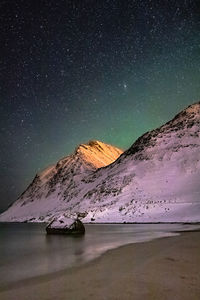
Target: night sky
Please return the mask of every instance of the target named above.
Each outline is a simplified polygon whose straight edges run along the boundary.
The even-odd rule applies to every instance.
[[[26,187],[38,171],[73,151],[76,146],[91,139],[97,139],[126,149],[144,132],[159,126],[170,119],[178,112],[190,104],[200,99],[200,2],[193,0],[106,0],[73,0],[40,0],[0,0],[0,7],[0,146],[0,210],[5,209]]]

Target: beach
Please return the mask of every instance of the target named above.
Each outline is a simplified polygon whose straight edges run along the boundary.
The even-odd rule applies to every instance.
[[[185,232],[177,236],[157,239],[149,242],[139,243],[123,246],[113,250],[110,250],[98,258],[79,267],[73,267],[66,270],[50,274],[23,280],[11,285],[3,286],[0,291],[0,300],[13,300],[17,299],[24,300],[79,300],[86,300],[90,299],[97,300],[130,300],[134,299],[151,300],[155,299],[170,300],[200,300],[200,232],[195,232]]]

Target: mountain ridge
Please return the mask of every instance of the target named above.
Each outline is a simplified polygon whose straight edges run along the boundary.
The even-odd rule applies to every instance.
[[[83,213],[87,216],[82,221],[87,222],[105,223],[142,222],[196,222],[200,221],[200,190],[199,186],[200,170],[200,142],[199,138],[200,130],[200,101],[189,106],[179,113],[171,120],[157,129],[147,132],[137,139],[128,150],[118,155],[117,159],[103,167],[97,168],[91,172],[86,172],[84,176],[76,180],[78,173],[74,176],[74,180],[63,193],[59,203],[60,206],[55,209],[51,208],[47,214],[39,215],[37,211],[30,210],[30,214],[23,219],[11,214],[5,213],[5,218],[15,220],[25,220],[34,221],[49,220],[53,215],[65,213],[72,215],[79,213]],[[101,142],[92,141],[90,145],[80,144],[78,149],[84,152],[87,148],[93,146],[93,155],[99,152]],[[66,174],[58,173],[57,177],[63,181]],[[56,198],[56,190],[52,192]],[[47,198],[51,200],[50,193]],[[105,148],[107,152],[110,148]],[[49,187],[48,192],[52,189]]]
[[[10,211],[18,204],[18,213],[20,216],[20,207],[24,207],[33,203],[33,208],[34,213],[37,213],[37,205],[35,205],[38,200],[42,199],[48,208],[49,203],[45,200],[51,197],[51,195],[55,195],[55,198],[62,198],[66,199],[70,197],[67,192],[67,189],[78,186],[80,182],[84,177],[97,169],[106,165],[114,161],[122,152],[122,150],[113,146],[96,140],[92,140],[87,143],[79,145],[72,154],[62,158],[55,164],[48,167],[36,174],[36,175],[31,183],[15,202],[11,205],[7,211],[0,215],[0,221],[5,219],[5,215],[7,215],[8,210]],[[56,201],[51,200],[51,208],[48,213],[51,215],[50,211],[56,209]],[[42,211],[44,215],[47,213],[47,209],[43,207]],[[23,220],[26,219],[26,215],[24,215]],[[15,221],[15,218],[11,219]]]

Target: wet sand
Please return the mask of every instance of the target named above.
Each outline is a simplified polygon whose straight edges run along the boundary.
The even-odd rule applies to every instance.
[[[48,300],[90,300],[139,300],[200,300],[200,232],[185,232],[178,236],[159,239],[149,242],[128,245],[109,251],[97,259],[83,266],[62,271],[52,274],[21,281],[9,286],[2,287],[0,291],[0,300]]]

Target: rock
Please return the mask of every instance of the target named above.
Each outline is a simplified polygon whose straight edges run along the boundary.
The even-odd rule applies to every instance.
[[[85,228],[82,222],[77,218],[78,219],[73,219],[66,217],[62,215],[62,216],[59,217],[54,219],[52,222],[47,225],[46,229],[46,233],[49,234],[62,234],[75,235],[84,234],[85,232]]]

